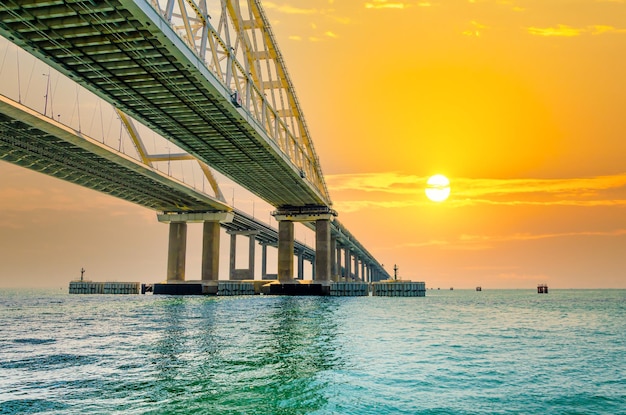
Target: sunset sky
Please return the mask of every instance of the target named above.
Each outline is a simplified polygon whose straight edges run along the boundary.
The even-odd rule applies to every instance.
[[[533,288],[540,282],[555,288],[626,288],[626,0],[478,0],[388,1],[277,0],[262,2],[293,80],[339,219],[389,271],[397,263],[401,278],[426,282],[428,288]],[[43,285],[64,288],[85,266],[91,279],[157,282],[165,278],[168,228],[158,223],[152,211],[0,161],[0,287]],[[451,180],[451,197],[443,203],[430,202],[423,192],[429,175],[444,174]],[[190,225],[187,278],[199,276],[200,236]],[[221,270],[229,263],[224,248]]]

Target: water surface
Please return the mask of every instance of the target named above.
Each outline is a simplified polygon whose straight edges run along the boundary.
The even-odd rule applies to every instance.
[[[426,298],[354,297],[202,297],[71,295],[60,292],[0,290],[0,413],[105,414],[405,414],[626,414],[626,290],[553,290],[542,296],[531,290],[428,291]]]

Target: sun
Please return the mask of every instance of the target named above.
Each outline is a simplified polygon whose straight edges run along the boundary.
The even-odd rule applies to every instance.
[[[440,174],[432,176],[428,179],[427,184],[425,191],[426,195],[431,201],[436,202],[443,202],[449,197],[451,189],[450,188],[450,182],[448,178]]]

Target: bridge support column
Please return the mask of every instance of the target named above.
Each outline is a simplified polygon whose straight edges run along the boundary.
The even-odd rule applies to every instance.
[[[332,252],[331,247],[331,235],[330,220],[326,219],[320,219],[315,222],[316,226],[316,250],[315,269],[316,271],[314,279],[320,281],[331,281],[331,256]]]
[[[352,277],[351,272],[351,257],[350,248],[345,246],[344,251],[344,259],[345,273],[345,277],[346,281],[351,281]]]
[[[253,230],[245,230],[241,231],[226,231],[230,236],[230,252],[229,275],[229,280],[241,280],[254,279],[255,271],[256,236],[260,232]],[[236,254],[237,236],[246,236],[249,238],[248,267],[244,269],[236,269]]]
[[[178,223],[170,223],[169,230],[168,265],[167,263],[167,281],[185,281],[185,275],[186,244],[187,228],[187,224],[183,221]]]
[[[330,257],[331,253],[330,248],[330,222],[336,214],[333,210],[325,206],[307,206],[305,207],[288,207],[282,208],[273,213],[274,216],[279,223],[278,276],[280,281],[288,280],[293,278],[293,250],[294,246],[293,235],[293,222],[316,222],[316,259],[313,264],[313,279],[327,282],[330,278]]]
[[[300,250],[297,254],[298,261],[297,278],[297,279],[302,280],[304,279],[304,258],[303,254],[305,254],[301,251]]]
[[[362,258],[360,265],[361,265],[360,272],[361,279],[364,283],[366,281],[365,270],[365,264],[363,259]]]
[[[157,214],[157,218],[160,223],[170,223],[169,237],[167,281],[185,281],[185,267],[187,223],[203,223],[203,244],[201,280],[218,280],[219,256],[220,222],[231,222],[235,216],[232,212],[218,211],[211,212],[181,213],[165,213]]]
[[[262,247],[261,270],[261,279],[265,279],[267,274],[267,244],[263,242]]]
[[[201,280],[219,280],[219,255],[220,233],[220,223],[217,221],[205,221],[203,224],[203,243]]]
[[[236,235],[237,234],[234,233],[230,234],[230,244],[229,267],[229,278],[231,281],[234,277],[236,266]]]
[[[342,274],[341,255],[342,248],[339,246],[337,246],[336,251],[336,259],[335,263],[336,269],[335,280],[337,281],[341,281]]]
[[[249,279],[254,280],[255,274],[255,255],[256,241],[255,237],[256,233],[249,235],[249,268],[248,266],[249,272]]]
[[[287,220],[279,220],[278,245],[278,281],[288,281],[293,279],[294,271],[293,266],[294,244],[294,222]]]
[[[330,247],[331,265],[331,270],[330,279],[334,281],[336,280],[337,270],[337,254],[336,256],[337,248],[337,243],[336,238],[331,235]]]

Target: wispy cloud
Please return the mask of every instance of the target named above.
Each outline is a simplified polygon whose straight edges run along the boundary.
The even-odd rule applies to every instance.
[[[414,7],[432,7],[433,3],[429,1],[402,1],[394,0],[396,1],[386,0],[374,0],[365,3],[365,9],[406,9]]]
[[[525,9],[517,4],[517,1],[513,0],[467,0],[469,4],[487,3],[491,3],[509,8],[512,10],[517,12],[525,10]]]
[[[456,250],[484,250],[491,249],[497,244],[511,242],[522,242],[561,238],[584,237],[621,237],[626,236],[626,229],[618,229],[607,231],[584,231],[572,232],[550,233],[518,233],[507,235],[461,235],[457,238],[453,239],[441,239],[416,242],[412,242],[395,246],[394,248],[413,248],[436,247],[443,249]]]
[[[470,23],[472,27],[472,28],[463,32],[463,34],[467,36],[471,36],[480,37],[483,30],[487,28],[487,26],[479,23],[475,21],[471,21]]]
[[[589,26],[589,31],[592,35],[607,34],[613,33],[614,34],[622,34],[626,33],[626,29],[619,29],[612,26],[604,25],[592,25],[594,26]]]
[[[410,3],[406,2],[393,1],[383,0],[373,0],[370,2],[365,3],[365,9],[403,9],[410,7]]]
[[[287,15],[291,23],[298,22],[302,22],[293,26],[299,31],[288,36],[288,39],[295,41],[301,41],[306,40],[310,42],[318,42],[336,39],[340,37],[337,31],[333,29],[340,25],[344,26],[352,23],[352,18],[338,15],[333,5],[333,1],[329,0],[326,7],[295,7],[288,3],[268,2],[263,3],[264,8],[275,14],[280,14]],[[278,20],[276,24],[281,24]]]
[[[532,35],[548,37],[574,37],[584,35],[621,34],[626,33],[626,29],[622,29],[606,25],[590,25],[585,27],[579,28],[572,27],[567,25],[560,24],[555,27],[540,28],[536,27],[531,27],[527,28],[528,33]]]
[[[273,2],[263,2],[263,8],[270,10],[275,10],[279,12],[284,14],[295,15],[310,15],[317,14],[321,11],[319,9],[311,8],[304,8],[296,7],[286,4],[279,5]]]
[[[555,27],[540,28],[536,27],[529,27],[527,30],[529,34],[534,35],[547,37],[551,36],[566,37],[571,37],[578,36],[585,32],[587,29],[575,28],[565,25],[560,24]]]
[[[576,178],[554,179],[489,179],[451,178],[451,198],[444,204],[450,207],[461,207],[475,205],[536,206],[579,206],[586,207],[609,206],[626,206],[626,173],[617,175]],[[424,198],[424,189],[426,185],[427,177],[402,174],[395,172],[363,174],[329,175],[325,178],[332,195],[341,194],[341,198],[335,198],[335,206],[342,211],[349,212],[374,208],[401,208],[431,204]]]

